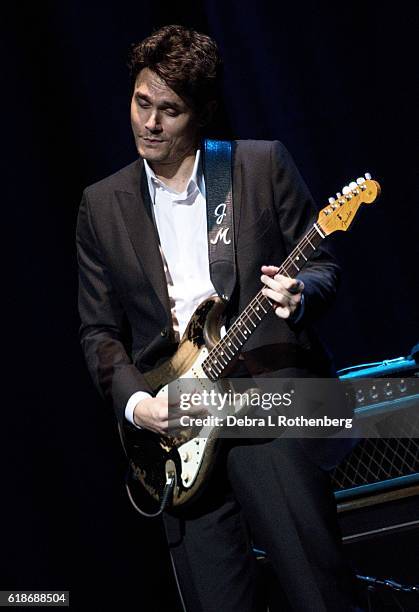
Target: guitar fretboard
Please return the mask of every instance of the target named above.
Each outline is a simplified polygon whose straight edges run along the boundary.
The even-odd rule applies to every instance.
[[[224,336],[212,349],[202,364],[203,370],[210,380],[215,381],[221,378],[227,367],[238,355],[244,345],[273,306],[274,302],[264,295],[261,289],[239,316]],[[317,248],[325,236],[316,223],[297,245],[279,268],[279,273],[294,279]]]

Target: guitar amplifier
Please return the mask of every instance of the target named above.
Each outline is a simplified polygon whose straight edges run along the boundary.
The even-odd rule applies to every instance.
[[[384,422],[384,431],[396,431],[397,435],[386,437],[363,437],[350,454],[331,473],[332,482],[343,528],[344,540],[368,538],[377,533],[411,527],[419,527],[418,515],[419,497],[419,380],[418,345],[410,356],[357,366],[338,371],[339,379],[350,382],[353,389],[355,402],[355,418],[363,421],[363,430],[368,433],[369,422],[373,423],[371,430]]]

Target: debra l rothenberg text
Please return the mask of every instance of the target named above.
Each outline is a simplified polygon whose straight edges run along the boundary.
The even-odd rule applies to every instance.
[[[247,415],[241,417],[234,415],[228,415],[224,418],[218,416],[210,415],[203,417],[199,417],[187,415],[183,415],[180,419],[180,423],[181,427],[246,427],[306,427],[319,428],[336,427],[352,429],[353,418],[331,418],[326,415],[319,417],[306,417],[301,415],[294,417],[288,417],[284,415],[268,415],[264,417],[251,417]]]

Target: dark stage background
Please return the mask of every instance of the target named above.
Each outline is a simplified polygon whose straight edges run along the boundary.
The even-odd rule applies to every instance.
[[[8,214],[3,233],[9,240],[3,268],[9,312],[5,321],[7,374],[4,380],[2,486],[1,589],[71,589],[73,609],[102,609],[106,602],[112,608],[151,611],[174,609],[172,580],[159,522],[143,520],[130,506],[123,487],[125,464],[113,416],[102,403],[89,379],[78,342],[77,281],[75,242],[76,215],[83,188],[135,160],[136,154],[129,122],[130,93],[126,59],[130,46],[163,24],[180,23],[205,31],[217,40],[225,61],[225,106],[219,133],[226,137],[279,139],[287,145],[320,207],[345,184],[368,170],[382,185],[382,198],[368,209],[364,207],[350,233],[332,237],[345,272],[337,305],[321,325],[324,340],[335,355],[336,367],[406,355],[418,338],[417,301],[418,227],[414,151],[414,83],[417,21],[413,3],[341,3],[260,1],[249,4],[232,0],[164,4],[160,2],[87,2],[62,0],[54,3],[20,3],[18,12],[5,14],[6,35],[2,42],[4,112],[2,126],[6,195],[2,210]]]

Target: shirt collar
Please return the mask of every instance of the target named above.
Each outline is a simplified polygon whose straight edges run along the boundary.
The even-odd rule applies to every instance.
[[[184,192],[180,193],[176,192],[169,187],[158,178],[148,163],[146,159],[143,159],[144,166],[147,177],[148,185],[150,193],[153,203],[155,203],[155,194],[156,186],[159,186],[168,192],[177,195],[183,199],[192,194],[197,187],[205,198],[205,183],[203,173],[200,153],[201,153],[200,149],[198,148],[195,155],[195,160],[192,172]]]

